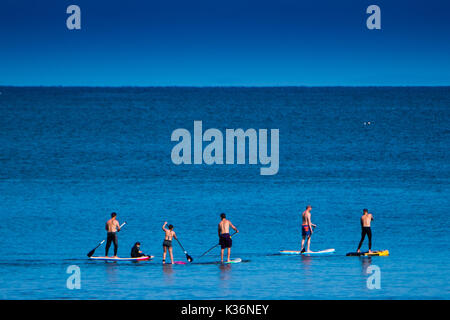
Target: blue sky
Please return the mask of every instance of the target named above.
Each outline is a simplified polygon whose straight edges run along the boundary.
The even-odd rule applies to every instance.
[[[38,1],[2,0],[0,7],[0,85],[161,86],[181,85],[194,86],[268,86],[291,85],[321,86],[330,85],[450,85],[450,2],[442,0],[412,1],[319,0],[313,1],[289,0],[229,0],[225,1],[211,0],[145,0],[110,1],[100,0],[42,0]],[[80,5],[82,13],[82,30],[71,31],[66,28],[66,8],[72,4]],[[380,5],[382,30],[367,30],[365,9],[372,4]]]

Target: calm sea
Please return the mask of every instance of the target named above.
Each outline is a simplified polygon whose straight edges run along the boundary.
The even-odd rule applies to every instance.
[[[0,87],[0,299],[450,299],[449,215],[450,209],[450,87],[302,88],[30,88]],[[260,165],[173,165],[170,154],[175,143],[169,138],[175,129],[184,128],[193,133],[194,120],[202,120],[203,129],[279,129],[279,173],[271,176],[260,176]],[[128,256],[133,243],[140,240],[143,251],[156,256],[153,261],[141,263],[109,263],[89,261],[85,254],[105,237],[104,224],[112,211],[116,211],[120,222],[127,221],[128,225],[119,233],[119,256]],[[245,263],[224,266],[211,263],[219,259],[218,248],[199,260],[199,255],[217,243],[217,226],[220,212],[224,212],[241,231],[233,240],[232,256],[244,259]],[[335,255],[318,257],[284,256],[276,255],[280,249],[299,249],[300,215],[307,203],[313,205],[312,220],[318,226],[312,240],[312,250],[335,248]],[[173,224],[181,242],[197,264],[162,267],[161,263],[163,234],[161,226],[166,220]],[[347,252],[356,250],[360,235],[359,217],[366,206],[373,215],[373,249],[389,249],[390,257],[357,258],[344,256]],[[66,269],[73,264],[81,270],[81,289],[68,290]],[[368,266],[379,267],[380,289],[368,289]],[[185,260],[182,250],[174,243],[175,260]],[[104,255],[104,245],[96,250],[96,255]]]

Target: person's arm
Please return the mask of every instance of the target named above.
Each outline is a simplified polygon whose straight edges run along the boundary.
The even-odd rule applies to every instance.
[[[309,214],[307,218],[308,220],[308,224],[312,235],[313,231],[311,219],[311,215]]]
[[[371,215],[371,219],[373,222],[374,219],[372,213]]]
[[[116,221],[117,231],[117,232],[121,230],[119,222],[116,220],[115,223]]]
[[[362,229],[363,227],[363,217],[361,217],[360,222]]]
[[[174,231],[173,233],[173,239],[174,237],[177,241],[178,240],[177,237],[176,233]]]
[[[218,225],[218,235],[220,238],[221,231],[220,222]]]
[[[164,223],[162,227],[162,230],[166,232],[168,230],[164,227],[167,225],[167,221],[165,222]]]
[[[108,223],[106,223],[105,226],[105,230],[108,231]]]
[[[232,229],[236,231],[237,234],[239,232],[237,228],[231,223],[231,222],[230,220],[230,225]]]

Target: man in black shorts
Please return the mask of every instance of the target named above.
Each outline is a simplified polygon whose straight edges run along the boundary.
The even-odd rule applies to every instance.
[[[227,220],[226,217],[225,213],[223,213],[219,216],[221,217],[221,221],[218,226],[219,243],[221,247],[221,262],[223,263],[224,250],[227,249],[227,262],[229,262],[231,253],[232,241],[231,236],[229,232],[230,227],[237,232],[239,232],[237,228],[230,222],[232,221]]]

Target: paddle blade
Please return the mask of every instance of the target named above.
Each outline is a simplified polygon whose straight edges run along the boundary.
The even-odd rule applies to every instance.
[[[87,255],[88,257],[92,257],[96,249],[96,248],[92,249]]]
[[[186,259],[187,257],[188,262],[193,262],[193,258],[188,254],[186,254]]]
[[[98,245],[87,254],[88,257],[91,257],[94,253],[97,248],[105,242],[105,240],[102,240]]]

